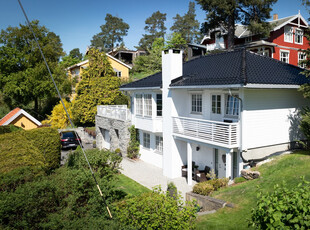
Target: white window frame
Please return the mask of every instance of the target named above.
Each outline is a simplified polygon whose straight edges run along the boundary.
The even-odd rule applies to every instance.
[[[296,28],[295,31],[295,37],[294,41],[295,39],[295,44],[301,44],[302,46],[303,42],[303,30],[298,28]],[[297,36],[301,36],[301,42],[297,42],[296,39],[299,37]],[[298,34],[298,32],[301,32],[301,34]]]
[[[261,48],[263,49],[259,49],[257,52],[258,54],[269,57],[269,49],[267,49]]]
[[[286,42],[293,43],[294,38],[293,33],[293,27],[289,26],[285,26],[284,29],[284,41]]]
[[[135,102],[136,106],[136,115],[139,116],[143,116],[143,94],[136,94],[136,104]]]
[[[161,153],[163,152],[163,137],[161,136],[155,136],[155,142],[156,152]]]
[[[115,74],[115,76],[120,77],[122,76],[122,72],[120,71],[116,71]]]
[[[240,113],[240,105],[238,97],[238,95],[226,95],[225,112],[225,114],[229,116],[238,117]]]
[[[202,93],[192,93],[191,96],[191,113],[202,114]]]
[[[144,110],[143,113],[144,111],[144,116],[147,117],[152,117],[152,94],[144,94],[143,98],[143,102],[144,106],[143,105]]]
[[[289,61],[290,51],[288,50],[280,50],[280,61],[284,62],[285,63],[289,63]],[[281,55],[285,53],[289,55],[286,57],[285,57]],[[287,59],[287,61],[283,60],[286,59]]]
[[[217,94],[212,94],[211,97],[211,110],[213,114],[221,114],[221,95]]]
[[[150,134],[148,133],[143,132],[143,147],[147,149],[150,149]]]
[[[302,68],[306,68],[306,64],[305,63],[301,64],[300,65],[300,61],[308,59],[307,58],[306,53],[304,52],[298,52],[298,66]],[[300,57],[304,56],[303,57],[303,58]]]

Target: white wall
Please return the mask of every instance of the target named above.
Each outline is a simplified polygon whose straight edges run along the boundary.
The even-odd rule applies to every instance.
[[[242,139],[243,149],[248,149],[271,145],[281,144],[297,140],[299,135],[296,135],[298,128],[298,109],[307,104],[307,100],[303,99],[302,94],[295,89],[246,89],[244,90],[243,124],[242,122],[243,128]]]
[[[131,94],[133,99],[132,98],[133,101],[131,110],[132,114],[132,123],[136,128],[148,131],[149,132],[162,132],[162,118],[161,116],[157,116],[156,94],[160,94],[163,93],[159,90],[142,90],[140,91],[135,91],[135,92]],[[151,94],[152,96],[152,115],[151,117],[136,115],[136,94]]]
[[[225,115],[225,108],[226,96],[228,95],[228,91],[224,91],[220,89],[209,89],[197,90],[177,89],[172,89],[171,91],[173,96],[173,100],[175,105],[176,111],[171,116],[187,117],[201,119],[211,120],[218,121],[222,121],[227,118],[227,119],[231,119]],[[196,114],[191,112],[191,95],[194,93],[202,93],[202,114]],[[211,114],[212,108],[212,95],[221,95],[221,114]],[[233,91],[232,94],[238,94],[238,91]],[[237,117],[233,119],[238,119]]]
[[[156,166],[160,168],[162,168],[162,153],[158,153],[156,150],[155,137],[156,135],[161,136],[160,134],[156,134],[147,132],[142,130],[139,130],[140,146],[140,155],[141,153],[140,159],[151,164]],[[149,133],[150,135],[150,149],[144,148],[143,145],[143,132]]]

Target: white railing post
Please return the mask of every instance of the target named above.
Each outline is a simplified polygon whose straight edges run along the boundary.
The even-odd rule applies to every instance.
[[[228,139],[228,143],[230,147],[231,143],[231,124],[229,124],[229,127],[228,132],[229,130],[228,136],[229,134]]]

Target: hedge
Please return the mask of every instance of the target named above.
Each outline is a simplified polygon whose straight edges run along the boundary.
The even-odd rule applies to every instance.
[[[0,173],[8,172],[15,169],[22,167],[27,166],[44,169],[45,170],[53,169],[59,167],[61,154],[60,149],[60,141],[59,134],[57,130],[52,128],[38,128],[40,129],[27,130],[22,130],[18,132],[8,133],[0,135]]]
[[[0,126],[0,134],[10,133],[13,132],[17,131],[22,130],[22,128],[12,125],[6,125],[4,126]]]

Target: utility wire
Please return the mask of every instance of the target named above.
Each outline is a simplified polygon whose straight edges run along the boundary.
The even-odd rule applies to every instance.
[[[28,25],[34,37],[36,43],[43,59],[44,61],[50,76],[57,91],[59,97],[72,127],[73,128],[74,126],[72,121],[67,110],[63,101],[61,95],[55,82],[49,67],[44,55],[42,51],[38,41],[32,27],[25,11],[22,5],[20,0],[18,0],[18,2],[25,17]],[[112,216],[108,206],[100,188],[100,187],[95,177],[94,173],[86,155],[86,154],[79,139],[78,140],[79,144],[81,148],[85,158],[87,162],[93,178],[96,184],[100,194],[106,207],[109,214],[110,218],[112,218]]]

